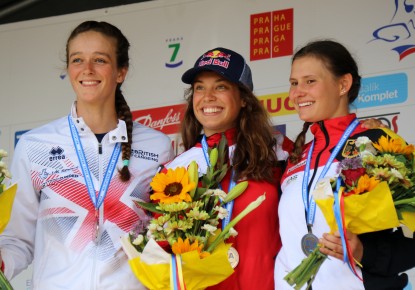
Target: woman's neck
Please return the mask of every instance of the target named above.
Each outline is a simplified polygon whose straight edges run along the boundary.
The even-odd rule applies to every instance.
[[[118,123],[117,115],[115,110],[115,106],[85,106],[87,105],[77,103],[77,113],[78,117],[82,117],[90,129],[96,134],[102,133],[106,133],[116,128]]]

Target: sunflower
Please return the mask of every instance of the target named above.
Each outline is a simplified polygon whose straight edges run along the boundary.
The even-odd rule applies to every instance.
[[[375,177],[370,177],[366,174],[360,177],[357,183],[356,188],[349,193],[350,194],[360,194],[371,191],[372,190],[378,185],[380,181],[374,178]]]
[[[196,184],[193,182],[189,182],[189,178],[188,173],[184,167],[179,167],[175,169],[170,169],[166,172],[162,172],[155,175],[150,185],[153,189],[153,193],[150,197],[151,200],[159,200],[160,203],[170,204],[184,201],[191,202],[191,197],[189,191],[195,188]]]
[[[379,151],[383,153],[390,153],[408,155],[406,156],[411,155],[414,151],[414,147],[411,143],[411,145],[407,145],[405,141],[399,138],[394,139],[389,137],[381,136],[378,141],[378,143],[373,143],[373,146]]]
[[[177,242],[175,242],[172,246],[172,252],[177,255],[178,254],[182,254],[188,252],[194,251],[198,251],[200,258],[202,258],[206,257],[210,255],[210,254],[211,253],[202,251],[203,247],[203,244],[199,244],[198,240],[196,240],[191,245],[189,240],[187,237],[183,242],[182,238],[179,237]]]

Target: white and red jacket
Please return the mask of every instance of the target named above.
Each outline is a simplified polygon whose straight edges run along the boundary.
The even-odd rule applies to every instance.
[[[306,214],[302,197],[302,184],[307,156],[310,149],[311,143],[307,143],[304,148],[304,152],[301,161],[294,165],[289,162],[281,181],[282,195],[278,209],[282,247],[277,257],[275,265],[275,288],[280,290],[293,288],[283,279],[286,274],[294,269],[306,257],[301,248],[301,239],[307,232]],[[333,150],[341,138],[344,132],[351,122],[357,117],[354,113],[346,116],[318,122],[311,125],[311,131],[314,136],[315,143],[311,160],[309,178],[310,194],[318,179]],[[341,289],[350,290],[364,289],[363,283],[352,273],[347,264],[337,259],[329,258],[322,265],[312,285],[313,290]],[[334,160],[325,177],[338,177],[338,162],[344,158],[352,157],[356,153],[353,140],[357,138],[363,132],[368,132],[359,124],[348,139]],[[312,228],[313,234],[320,238],[322,234],[330,231],[322,213],[316,205],[315,219]],[[369,130],[374,134],[378,130]],[[361,278],[360,268],[358,270]]]
[[[10,279],[26,268],[33,261],[33,289],[47,290],[52,289],[145,289],[132,273],[120,243],[120,236],[127,234],[143,212],[135,206],[134,201],[139,199],[148,200],[149,183],[160,165],[173,158],[171,142],[166,135],[134,122],[131,155],[129,166],[132,177],[128,182],[121,182],[118,171],[123,163],[120,155],[104,201],[99,210],[99,233],[97,238],[95,208],[89,196],[68,124],[68,117],[64,117],[22,135],[16,147],[11,167],[13,181],[19,185],[9,225],[0,237],[0,246],[5,275]],[[117,128],[106,134],[100,145],[94,134],[81,118],[77,116],[73,105],[71,116],[79,135],[91,174],[95,191],[98,192],[114,147],[117,142],[125,142],[127,137],[125,123],[120,120]]]

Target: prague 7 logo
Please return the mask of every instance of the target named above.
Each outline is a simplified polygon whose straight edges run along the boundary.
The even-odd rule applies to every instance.
[[[169,68],[174,68],[178,67],[183,64],[183,60],[177,60],[177,56],[178,56],[181,44],[180,43],[183,39],[183,37],[175,37],[177,38],[172,38],[166,39],[166,41],[168,44],[168,48],[172,50],[171,55],[169,62],[167,62],[166,61],[165,66]]]

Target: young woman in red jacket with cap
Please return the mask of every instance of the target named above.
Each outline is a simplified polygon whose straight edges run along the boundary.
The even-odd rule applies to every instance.
[[[229,148],[229,160],[231,167],[221,186],[226,192],[235,184],[242,180],[249,180],[248,189],[235,200],[231,209],[233,218],[237,215],[250,203],[266,191],[266,199],[258,208],[249,214],[236,225],[237,236],[228,240],[237,251],[236,258],[233,262],[235,272],[225,280],[210,289],[274,289],[274,280],[273,276],[274,260],[280,247],[279,228],[277,215],[279,179],[282,172],[276,153],[280,154],[283,161],[287,155],[282,149],[285,139],[281,134],[275,138],[266,110],[253,93],[251,70],[241,55],[231,50],[219,47],[208,51],[198,58],[194,66],[183,74],[182,81],[191,85],[185,97],[188,103],[181,130],[185,151],[165,166],[171,168],[188,165],[192,160],[196,160],[199,166],[200,174],[206,172],[207,162],[204,156],[204,151],[218,143],[223,133],[227,137]]]

